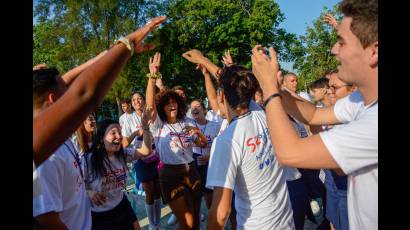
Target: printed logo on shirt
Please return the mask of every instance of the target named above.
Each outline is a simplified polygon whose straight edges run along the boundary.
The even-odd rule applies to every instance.
[[[169,133],[170,137],[170,145],[172,148],[176,148],[181,146],[181,141],[182,143],[184,148],[193,147],[193,137],[191,136],[186,136],[185,133],[179,133],[171,132]]]
[[[274,157],[272,151],[272,144],[268,141],[270,137],[269,134],[268,128],[266,128],[263,132],[255,136],[251,137],[246,140],[246,145],[250,152],[255,154],[256,160],[258,161],[259,165],[259,170],[263,170],[265,167],[269,167],[272,163],[274,159]],[[269,142],[269,145],[265,144]]]
[[[104,177],[102,181],[102,191],[104,192],[112,190],[122,189],[125,185],[127,176],[124,169],[115,169],[111,171],[108,170],[104,172]]]

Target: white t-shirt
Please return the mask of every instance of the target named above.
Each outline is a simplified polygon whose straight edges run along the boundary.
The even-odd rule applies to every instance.
[[[41,185],[38,178],[38,174],[36,169],[35,166],[34,159],[33,162],[33,197],[38,196],[40,193],[41,195]]]
[[[306,92],[302,91],[298,93],[299,96],[309,101],[312,101],[312,98],[310,94]]]
[[[78,138],[76,134],[73,134],[71,138],[71,140],[75,149],[78,153],[80,157],[81,160],[84,156],[84,152],[82,151],[81,150],[80,145],[78,141]],[[88,148],[91,148],[92,144],[92,142],[88,142]]]
[[[261,106],[255,102],[256,101],[251,100],[249,106],[249,110],[253,112],[256,112],[265,114],[265,113]],[[218,136],[221,135],[228,126],[229,124],[228,120],[221,117],[222,118],[220,126],[220,130],[219,131]]]
[[[189,136],[182,130],[186,126],[190,126],[195,127],[195,121],[189,118],[185,117],[184,120],[178,122],[174,124],[169,124],[160,120],[158,115],[154,123],[150,124],[150,130],[153,135],[155,143],[156,148],[159,153],[161,161],[165,164],[169,164],[173,165],[180,164],[185,164],[189,163],[193,161],[193,156],[192,147],[195,146],[194,141],[197,137],[195,136]]]
[[[105,168],[103,177],[96,177],[93,171],[91,161],[91,157],[93,153],[89,153],[86,157],[87,161],[86,168],[86,189],[96,192],[104,192],[107,198],[105,203],[99,206],[92,203],[91,210],[94,212],[101,212],[111,210],[119,204],[123,198],[123,194],[122,190],[126,188],[127,178],[129,173],[128,172],[126,163],[121,163],[122,159],[118,159],[115,155],[109,157],[110,167],[105,161],[104,164]],[[124,152],[126,155],[126,162],[129,162],[133,160],[133,155],[135,152],[135,148],[125,148]]]
[[[216,114],[213,110],[209,110],[206,114],[206,120],[207,120],[215,122],[222,122],[222,118],[223,119],[221,115],[220,116],[220,112],[219,109],[217,113]]]
[[[207,147],[203,148],[199,147],[193,147],[193,153],[199,154],[202,155],[206,155],[210,153],[211,148],[214,138],[218,135],[220,128],[220,123],[210,121],[206,121],[208,122],[204,125],[200,125],[199,123],[196,123],[196,125],[207,138],[208,142]]]
[[[223,119],[220,125],[220,129],[218,133],[218,136],[222,134],[227,127],[228,127],[229,123],[227,119]]]
[[[294,229],[294,224],[291,205],[284,175],[283,168],[276,159],[267,126],[265,113],[257,111],[253,111],[247,113],[232,121],[222,134],[216,137],[212,146],[207,178],[206,186],[211,189],[216,186],[232,189],[235,193],[235,204],[237,215],[238,229]]]
[[[302,176],[298,169],[293,167],[283,166],[284,167],[285,177],[287,181],[293,181],[301,178]],[[296,131],[297,131],[299,135],[301,135],[300,130],[300,128],[296,122],[291,120],[291,123]],[[303,125],[302,127],[304,128]]]
[[[347,124],[331,130],[320,133],[320,137],[334,159],[341,168],[348,176],[348,208],[349,228],[353,230],[358,229],[378,229],[378,106],[377,102],[367,106],[362,105],[361,109],[357,109],[359,102],[357,93],[354,93],[349,96],[340,100],[335,104],[334,109],[336,117],[339,121]],[[351,120],[352,116],[355,119]]]
[[[137,130],[142,129],[141,117],[134,111],[134,112],[130,114],[125,113],[119,117],[119,122],[122,129],[122,135],[126,137],[132,136],[130,135]],[[142,141],[142,137],[135,137],[132,142],[131,142],[129,147],[134,147],[138,148],[141,147]]]
[[[42,193],[38,196],[33,198],[33,216],[35,217],[53,211],[59,213],[60,220],[70,229],[86,230],[91,229],[91,216],[90,201],[87,195],[84,182],[80,172],[80,166],[75,159],[72,154],[77,154],[71,141],[67,140],[64,144],[59,147],[55,153],[51,156],[37,168],[38,178],[42,187]]]

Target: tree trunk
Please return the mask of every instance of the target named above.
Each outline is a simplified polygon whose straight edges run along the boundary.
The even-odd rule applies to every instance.
[[[119,100],[118,96],[116,96],[116,101],[118,112],[118,118],[123,114],[122,107],[121,108],[120,98]]]

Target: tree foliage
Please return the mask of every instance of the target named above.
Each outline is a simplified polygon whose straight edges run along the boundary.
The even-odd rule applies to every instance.
[[[113,44],[115,40],[135,30],[150,18],[160,13],[163,8],[162,1],[123,0],[39,0],[33,15],[37,17],[37,23],[34,27],[34,47],[33,64],[37,64],[40,62],[45,62],[50,65],[56,66],[61,72],[65,72],[95,56],[102,51],[109,48]],[[119,100],[125,98],[129,98],[133,89],[135,88],[135,82],[138,77],[130,66],[136,66],[130,63],[120,74],[120,76],[107,95],[106,100],[113,104],[118,104]],[[133,59],[131,63],[136,62]]]
[[[266,0],[254,0],[250,1],[232,0],[221,1],[217,0],[182,0],[172,2],[168,8],[168,23],[158,33],[158,38],[157,42],[162,55],[163,64],[161,68],[166,83],[174,85],[185,85],[188,90],[188,98],[205,98],[203,79],[199,71],[194,70],[195,66],[181,58],[182,53],[194,48],[200,50],[213,62],[219,64],[224,51],[229,49],[238,64],[244,65],[251,68],[250,50],[256,44],[270,45],[274,44],[283,59],[289,61],[292,57],[292,47],[297,40],[296,36],[277,27],[284,18],[278,6],[274,1]]]
[[[315,19],[312,26],[307,28],[306,34],[299,37],[301,47],[298,48],[300,52],[296,57],[293,68],[297,70],[299,75],[299,88],[305,89],[310,83],[319,78],[324,77],[325,74],[331,70],[336,68],[338,62],[331,53],[331,49],[337,38],[336,31],[330,26],[323,21],[323,15],[330,13],[336,17],[340,21],[341,15],[337,10],[337,4],[331,11],[325,7],[319,18]]]
[[[195,66],[182,58],[182,53],[193,48],[199,49],[215,63],[219,63],[223,52],[229,49],[238,64],[251,68],[250,49],[256,44],[273,45],[280,55],[281,60],[288,61],[293,60],[297,54],[300,47],[296,35],[288,33],[277,26],[285,19],[277,3],[273,0],[165,0],[158,1],[148,0],[39,0],[34,12],[37,22],[33,27],[34,31],[33,64],[44,62],[57,67],[61,72],[65,72],[110,47],[114,40],[131,32],[146,22],[149,18],[162,14],[168,15],[168,22],[145,41],[153,41],[157,46],[156,50],[133,57],[124,69],[108,94],[103,105],[116,104],[120,99],[129,98],[132,92],[137,91],[144,92],[147,80],[144,75],[148,72],[148,58],[156,51],[162,52],[161,71],[165,84],[171,87],[175,85],[181,85],[186,88],[188,99],[199,98],[205,98],[205,92],[203,79],[199,71],[195,71]]]

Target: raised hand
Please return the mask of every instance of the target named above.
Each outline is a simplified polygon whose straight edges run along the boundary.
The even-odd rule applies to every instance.
[[[158,52],[156,52],[154,56],[150,58],[149,63],[149,69],[151,74],[157,74],[159,71],[160,66],[161,54]]]
[[[201,70],[201,71],[204,76],[209,74],[209,71],[202,65],[201,64],[197,64],[196,68],[197,70]]]
[[[270,95],[273,91],[278,92],[278,78],[279,66],[277,60],[276,51],[270,46],[269,50],[271,57],[270,58],[265,54],[261,45],[256,45],[252,50],[252,71],[257,79],[264,93],[269,92]]]
[[[148,128],[149,124],[149,123],[153,117],[154,116],[154,112],[152,108],[150,107],[145,107],[142,114],[142,118],[141,121],[143,129],[144,129]]]
[[[234,64],[233,60],[230,54],[230,53],[229,49],[227,52],[226,50],[223,56],[222,55],[222,59],[221,61],[224,65],[229,67],[230,66]]]
[[[332,14],[326,14],[323,19],[323,21],[330,25],[334,28],[336,29],[336,28],[338,24],[337,20],[336,20]]]
[[[189,51],[188,51],[181,55],[183,56],[183,57],[192,63],[197,64],[201,64],[205,57],[203,55],[199,50],[193,49]]]
[[[160,16],[152,19],[142,27],[136,31],[128,35],[127,38],[131,40],[130,41],[134,43],[135,52],[138,53],[148,50],[153,49],[153,45],[151,44],[146,44],[148,45],[143,44],[143,41],[146,36],[151,32],[157,28],[162,23],[166,21],[167,17],[165,16]]]

